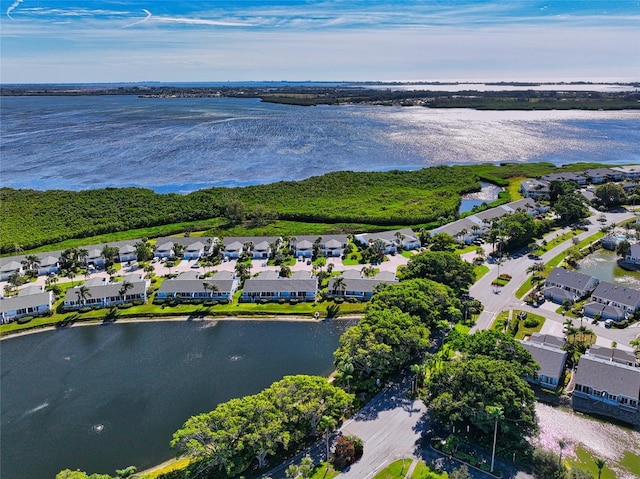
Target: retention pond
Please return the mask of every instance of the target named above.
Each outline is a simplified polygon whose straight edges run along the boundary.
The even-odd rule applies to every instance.
[[[286,375],[301,374],[329,375],[332,370],[333,351],[337,348],[339,337],[354,322],[342,320],[331,322],[258,321],[180,322],[133,323],[69,328],[2,340],[1,355],[1,451],[2,477],[16,479],[53,478],[59,471],[66,468],[113,474],[115,469],[133,465],[141,469],[157,464],[174,456],[169,444],[173,433],[192,415],[211,410],[219,403],[229,399],[255,393]]]

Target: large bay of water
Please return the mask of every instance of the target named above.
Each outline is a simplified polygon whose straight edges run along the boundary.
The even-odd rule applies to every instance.
[[[508,111],[504,112],[457,109],[429,109],[421,107],[339,106],[302,107],[262,103],[256,99],[212,98],[178,99],[145,99],[132,96],[4,97],[0,103],[0,156],[2,160],[2,186],[41,189],[81,189],[111,186],[142,186],[165,192],[184,192],[204,187],[241,185],[300,179],[337,170],[364,170],[415,169],[438,164],[462,164],[509,161],[549,161],[559,164],[581,161],[592,161],[611,164],[640,163],[640,111]]]
[[[3,340],[0,347],[1,371],[1,477],[8,479],[52,479],[59,470],[66,468],[114,474],[114,469],[132,465],[143,469],[174,456],[169,446],[172,435],[191,415],[212,410],[219,402],[257,392],[286,375],[297,374],[328,375],[332,369],[333,352],[337,347],[340,335],[353,321],[320,322],[270,321],[220,321],[216,322],[162,322],[145,324],[133,323],[63,329]]]

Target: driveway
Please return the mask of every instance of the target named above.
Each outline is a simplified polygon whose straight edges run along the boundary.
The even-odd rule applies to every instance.
[[[470,295],[483,303],[484,309],[471,331],[488,329],[500,312],[515,309],[519,309],[544,316],[546,320],[541,332],[562,336],[562,324],[567,318],[555,312],[559,306],[551,302],[546,302],[539,308],[533,308],[515,297],[515,292],[528,277],[527,268],[535,262],[524,255],[519,258],[508,259],[499,264],[488,264],[490,271],[470,288]],[[622,330],[609,329],[588,323],[586,325],[597,334],[597,344],[610,347],[614,340],[619,349],[632,350],[628,343],[640,333],[640,328],[638,324]],[[634,213],[625,212],[621,213],[605,213],[606,222],[602,223],[595,221],[596,216],[591,217],[592,224],[588,226],[588,230],[577,235],[578,240],[582,240],[598,232],[603,224],[618,223],[635,217]],[[559,254],[572,246],[572,239],[568,239],[543,254],[541,260],[546,263]],[[511,274],[512,279],[506,286],[497,288],[490,284],[501,273]],[[548,242],[570,230],[566,228],[546,235],[544,239]],[[580,320],[574,320],[575,325],[580,326]],[[597,212],[598,216],[602,213]]]

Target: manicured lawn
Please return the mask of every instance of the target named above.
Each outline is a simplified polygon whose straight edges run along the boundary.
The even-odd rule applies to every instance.
[[[410,479],[447,479],[449,475],[445,472],[439,472],[434,469],[422,461],[419,461],[416,466]]]
[[[469,332],[471,328],[471,326],[465,325],[460,323],[456,323],[454,327],[454,329],[462,334],[466,335],[470,333]]]
[[[538,320],[538,325],[533,327],[527,327],[524,325],[525,321],[520,320],[519,324],[518,331],[515,337],[517,339],[523,339],[527,336],[531,336],[535,332],[540,332],[541,329],[546,319],[542,316],[527,311],[527,318],[532,318]],[[514,310],[513,313],[514,317],[517,317],[517,314],[520,313],[520,310]]]
[[[398,460],[389,465],[384,469],[375,475],[373,479],[391,479],[404,478],[413,460],[409,458]]]
[[[474,266],[474,269],[476,280],[477,281],[490,271],[488,266],[484,264],[479,264]]]
[[[178,459],[170,463],[163,467],[146,474],[141,475],[141,479],[155,479],[160,475],[166,473],[186,467],[190,462],[188,458],[181,458],[183,459]]]
[[[327,470],[327,462],[323,462],[314,467],[310,479],[332,479],[340,474],[340,472],[335,470],[332,465],[329,465]]]
[[[375,475],[373,479],[397,479],[405,477],[413,460],[410,458],[397,460]],[[423,462],[424,461],[418,461],[411,476],[411,479],[447,479],[448,475],[446,472],[439,472]]]
[[[118,310],[117,319],[134,318],[156,318],[181,316],[200,317],[232,316],[263,317],[284,317],[291,316],[298,317],[302,316],[311,318],[316,311],[320,313],[320,318],[324,317],[328,306],[334,302],[300,303],[295,305],[274,303],[259,304],[255,303],[238,303],[236,294],[234,301],[228,304],[218,304],[214,306],[206,306],[202,304],[178,304],[174,306],[166,306],[150,302],[146,304]],[[108,308],[101,308],[82,313],[76,312],[59,312],[47,317],[35,318],[24,324],[20,324],[16,321],[6,324],[0,325],[0,335],[27,329],[59,325],[57,324],[71,321],[76,322],[103,321],[109,312]],[[345,302],[339,305],[341,315],[358,315],[363,313],[367,303],[353,303]],[[54,304],[54,311],[59,309],[63,300],[61,299]]]

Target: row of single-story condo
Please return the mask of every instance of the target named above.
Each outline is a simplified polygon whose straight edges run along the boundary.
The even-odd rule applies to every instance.
[[[528,341],[521,341],[522,346],[528,351],[540,367],[535,376],[526,378],[528,382],[554,391],[561,385],[561,380],[563,377],[567,356],[567,352],[562,349],[565,343],[565,339],[560,337],[538,333],[533,333]]]
[[[209,254],[215,247],[219,247],[221,256],[228,259],[235,259],[247,254],[253,259],[269,259],[283,244],[283,237],[270,236],[272,237],[228,237],[221,240],[215,237],[159,237],[156,242],[153,255],[157,258],[168,258],[175,255],[175,244],[183,246],[182,255],[185,260],[196,260]],[[315,247],[320,255],[328,257],[342,257],[348,242],[348,235],[327,235],[313,236],[309,235],[290,238],[289,242],[295,257],[311,258]],[[369,242],[378,239],[385,242],[385,254],[394,253],[403,249],[408,250],[420,247],[420,241],[412,230],[408,229],[358,235],[356,240],[365,245]],[[128,240],[85,247],[87,254],[84,259],[85,265],[103,269],[106,261],[102,253],[105,246],[118,248],[118,261],[123,263],[137,260],[136,244],[141,240]],[[0,258],[0,281],[7,281],[14,273],[25,274],[24,255]],[[59,262],[62,251],[54,251],[39,259],[38,275],[47,275],[59,272]]]
[[[85,307],[99,307],[104,308],[137,301],[147,302],[147,291],[150,285],[150,280],[146,279],[141,274],[132,274],[124,277],[121,281],[115,282],[111,282],[106,278],[92,278],[88,280],[83,284],[67,289],[63,304],[66,309],[77,309]]]
[[[548,199],[550,195],[550,186],[552,181],[573,182],[581,186],[590,184],[597,185],[609,182],[621,182],[621,186],[627,190],[638,186],[636,182],[640,177],[640,165],[633,165],[608,168],[600,168],[588,169],[581,172],[571,172],[547,174],[535,179],[529,179],[521,182],[520,191],[525,198],[540,199]],[[591,195],[586,195],[588,199],[593,197],[592,193]]]
[[[246,302],[271,301],[286,300],[284,301],[296,300],[302,302],[314,301],[317,299],[318,287],[318,278],[308,271],[297,271],[293,273],[291,277],[282,277],[275,271],[264,271],[259,273],[254,277],[245,280],[240,300]]]
[[[575,376],[574,401],[574,407],[578,406],[580,410],[588,409],[588,412],[597,412],[638,424],[640,417],[639,407],[640,403],[640,371],[634,354],[628,351],[592,345],[585,354],[580,357]],[[626,415],[622,418],[617,414],[618,410]]]
[[[344,253],[345,248],[347,247],[348,239],[347,235],[324,235],[320,236],[304,235],[295,237],[291,237],[289,243],[295,257],[307,259],[313,257],[314,248],[316,248],[321,255],[327,257],[341,257]]]
[[[394,254],[403,250],[413,250],[421,247],[421,242],[412,229],[407,228],[398,230],[373,233],[354,234],[355,241],[361,245],[365,246],[377,241],[383,242],[385,254]]]
[[[582,298],[590,297],[590,301],[583,306],[583,314],[588,317],[593,318],[597,316],[602,320],[611,319],[617,321],[624,320],[640,310],[640,291],[623,285],[600,281],[594,277],[561,268],[555,268],[546,279],[543,291],[545,298],[559,304],[563,304],[566,299],[573,303]]]
[[[52,312],[53,294],[51,291],[45,291],[43,286],[29,285],[17,291],[16,295],[4,297],[0,298],[0,322],[3,324],[8,323],[27,316],[39,316]]]
[[[462,242],[471,243],[490,230],[491,223],[506,215],[521,211],[534,216],[549,211],[548,207],[537,203],[533,199],[525,198],[493,208],[482,211],[431,230],[431,236],[441,233],[445,233]]]
[[[356,270],[346,270],[341,275],[332,277],[329,282],[328,287],[328,292],[331,296],[348,299],[353,298],[363,301],[369,300],[373,295],[376,289],[379,284],[390,284],[398,282],[394,272],[378,272],[374,277],[367,277],[362,275],[362,273]]]
[[[544,290],[543,290],[545,298],[561,305],[565,300],[569,300],[572,304],[578,300],[587,296],[594,291],[600,281],[596,278],[588,275],[557,267],[548,276],[545,281]]]
[[[239,282],[237,277],[232,272],[226,271],[219,271],[214,273],[212,277],[201,278],[198,272],[189,271],[181,274],[177,277],[172,279],[165,279],[156,293],[156,299],[164,300],[168,299],[177,300],[191,300],[195,299],[210,300],[231,300],[238,287]]]

